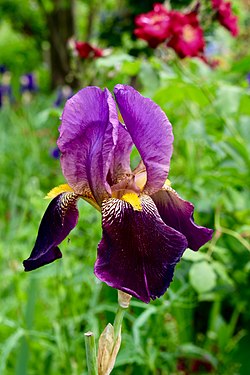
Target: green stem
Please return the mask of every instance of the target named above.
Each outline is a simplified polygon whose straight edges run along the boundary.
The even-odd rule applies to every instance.
[[[215,212],[215,227],[218,232],[223,233],[229,235],[233,237],[237,240],[249,251],[250,251],[250,246],[248,242],[238,233],[228,228],[225,228],[221,226],[220,219],[220,208],[217,208]]]
[[[35,313],[36,298],[38,291],[38,283],[36,278],[32,275],[30,278],[27,293],[28,298],[27,301],[25,316],[24,320],[25,328],[25,336],[22,337],[20,343],[20,348],[18,352],[16,366],[16,375],[24,375],[28,374],[29,349],[29,334],[30,330],[32,330]]]
[[[125,313],[127,309],[128,308],[124,308],[119,305],[117,311],[114,322],[113,326],[114,328],[114,338],[115,338],[114,342],[116,342],[117,338],[118,338],[124,316]]]
[[[95,339],[93,333],[89,331],[90,332],[88,332],[84,334],[85,338],[86,358],[87,359],[88,375],[98,375],[97,366],[97,359],[96,354]]]

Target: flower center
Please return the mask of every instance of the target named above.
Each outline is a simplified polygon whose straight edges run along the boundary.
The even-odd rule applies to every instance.
[[[134,210],[137,211],[142,211],[142,207],[141,204],[140,199],[136,193],[126,193],[122,196],[121,200],[123,200],[131,204]]]
[[[194,40],[195,38],[195,29],[190,25],[185,25],[183,29],[183,38],[185,42],[190,42]]]
[[[151,19],[151,23],[153,24],[155,23],[162,22],[166,17],[167,16],[163,15],[155,14],[157,15],[153,15]]]

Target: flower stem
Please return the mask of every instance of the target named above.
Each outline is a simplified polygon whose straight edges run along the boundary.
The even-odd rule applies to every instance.
[[[114,328],[114,335],[115,341],[116,341],[121,331],[121,328],[124,315],[129,306],[131,298],[131,295],[128,294],[119,290],[118,291],[118,307],[114,322],[113,326]]]
[[[119,305],[117,311],[114,322],[113,326],[114,328],[114,339],[115,343],[118,337],[119,333],[120,332],[123,319],[125,312],[127,309],[128,308],[124,308]]]
[[[95,344],[95,340],[93,332],[89,331],[84,334],[85,338],[86,355],[88,371],[88,375],[98,375],[97,366],[96,348]]]

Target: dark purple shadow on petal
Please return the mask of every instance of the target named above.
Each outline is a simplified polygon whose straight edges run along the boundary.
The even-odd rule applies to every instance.
[[[90,188],[96,200],[100,205],[104,197],[108,197],[111,192],[110,186],[107,182],[107,176],[112,159],[117,139],[118,126],[119,122],[115,102],[110,92],[106,89],[103,91],[97,87],[88,87],[81,90],[75,95],[67,101],[62,117],[62,123],[59,129],[60,135],[57,144],[62,154],[61,159],[61,164],[63,173],[69,184],[77,193],[82,194]]]
[[[189,202],[184,200],[170,187],[159,191],[151,196],[163,221],[169,226],[184,234],[188,241],[188,247],[191,249],[196,251],[207,242],[212,239],[213,230],[205,227],[199,226],[194,223],[193,216],[194,206]]]
[[[57,246],[61,243],[76,225],[78,220],[78,210],[76,204],[78,197],[75,193],[62,193],[53,199],[50,203],[42,219],[39,227],[38,234],[34,247],[29,258],[23,262],[25,271],[30,271],[52,262],[57,259],[62,257],[62,253]]]
[[[187,240],[182,234],[164,224],[160,217],[154,204],[151,198],[147,196],[141,197],[142,211],[135,211],[129,203],[118,199],[112,198],[104,201],[102,206],[103,222],[103,236],[98,248],[98,255],[95,267],[95,273],[98,278],[106,283],[110,286],[126,292],[147,303],[152,299],[162,296],[172,280],[175,265],[180,259],[187,246]]]
[[[151,194],[159,190],[163,185],[167,177],[169,170],[169,166],[172,153],[172,146],[173,140],[172,127],[167,117],[160,107],[150,99],[142,96],[136,90],[129,86],[123,85],[116,85],[114,91],[117,103],[126,126],[142,158],[147,170],[147,182],[144,190],[146,194]]]
[[[112,184],[116,184],[122,177],[127,174],[131,174],[130,161],[130,156],[133,144],[132,138],[126,128],[119,122],[118,131],[118,137],[114,152],[114,156],[110,166],[110,172]]]

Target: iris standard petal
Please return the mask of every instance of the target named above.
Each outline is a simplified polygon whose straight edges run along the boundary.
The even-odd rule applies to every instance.
[[[169,186],[165,186],[163,189],[156,193],[151,196],[163,221],[169,226],[184,234],[188,241],[188,247],[193,250],[197,250],[212,238],[213,230],[205,227],[199,226],[194,223],[193,216],[194,206],[189,202],[184,200],[178,195],[176,191]]]
[[[59,129],[60,135],[58,142],[58,146],[62,154],[61,159],[61,164],[63,173],[69,184],[76,193],[84,195],[85,190],[90,188],[98,204],[111,193],[110,187],[106,180],[117,139],[118,126],[119,122],[115,102],[107,88],[103,91],[97,87],[88,87],[81,90],[75,95],[67,101],[62,117],[62,123]]]
[[[145,195],[140,198],[140,205],[135,208],[129,203],[125,201],[113,198],[104,201],[102,206],[103,222],[102,220],[103,232],[103,236],[98,248],[98,255],[95,267],[95,273],[98,278],[110,286],[119,289],[132,295],[147,303],[152,299],[159,297],[166,291],[172,279],[175,265],[180,259],[187,246],[187,240],[182,234],[164,224],[159,215],[156,207],[151,198]]]
[[[172,146],[173,140],[172,127],[167,117],[160,107],[150,99],[144,97],[131,87],[119,84],[115,86],[114,91],[117,103],[126,126],[142,158],[147,170],[147,181],[145,187],[144,192],[149,195],[159,190],[163,186],[168,174],[170,161],[172,153]]]
[[[36,242],[29,258],[23,262],[26,271],[30,271],[52,262],[57,259],[62,257],[61,252],[57,246],[63,241],[72,229],[76,226],[78,219],[77,199],[80,197],[76,194],[71,192],[65,192],[67,193],[62,193],[53,199],[50,203],[41,221]]]
[[[118,131],[118,136],[117,143],[115,147],[113,159],[111,163],[110,170],[111,179],[113,184],[117,183],[126,175],[131,174],[130,161],[130,156],[133,144],[132,138],[126,128],[119,122]]]

